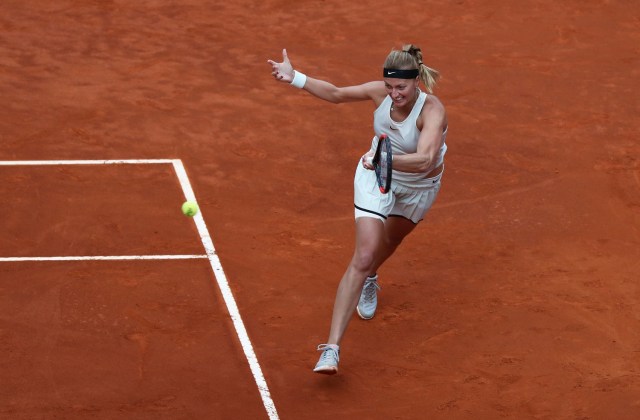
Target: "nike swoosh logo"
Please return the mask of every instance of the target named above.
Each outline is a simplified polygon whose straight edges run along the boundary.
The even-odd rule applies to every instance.
[[[398,131],[399,129],[394,127],[391,125],[389,126],[391,130],[393,130]]]
[[[391,74],[395,74],[395,71],[392,72],[390,71],[386,73]]]

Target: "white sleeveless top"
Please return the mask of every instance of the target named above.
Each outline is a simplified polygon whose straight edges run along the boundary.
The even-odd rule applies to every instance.
[[[372,143],[371,150],[375,150],[377,146],[379,136],[386,133],[389,138],[392,146],[392,151],[394,155],[410,154],[416,152],[420,133],[416,125],[417,119],[421,112],[428,95],[421,91],[408,117],[403,122],[396,122],[392,120],[390,115],[392,102],[391,97],[387,95],[381,104],[374,112],[374,129],[376,136],[374,136]],[[411,187],[417,187],[431,185],[427,180],[427,173],[410,173],[393,170],[392,181]],[[447,127],[442,134],[443,144],[439,151],[436,164],[434,168],[443,163],[445,154],[447,149],[446,142]]]

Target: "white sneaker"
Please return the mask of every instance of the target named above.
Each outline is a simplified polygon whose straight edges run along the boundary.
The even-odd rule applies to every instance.
[[[378,278],[377,274],[372,277],[367,277],[364,283],[357,307],[357,314],[363,319],[368,320],[374,317],[377,306],[377,290],[381,290],[377,282]]]
[[[338,373],[339,351],[339,346],[330,344],[320,344],[317,349],[319,351],[323,351],[318,362],[313,370],[314,372],[323,374],[332,375]]]

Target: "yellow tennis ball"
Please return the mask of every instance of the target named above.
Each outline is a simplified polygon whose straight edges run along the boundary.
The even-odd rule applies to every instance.
[[[184,215],[191,217],[195,216],[198,212],[199,209],[197,203],[193,201],[187,201],[183,203],[181,208]]]

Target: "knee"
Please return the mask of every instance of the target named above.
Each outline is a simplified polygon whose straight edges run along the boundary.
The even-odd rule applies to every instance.
[[[375,250],[366,248],[368,249],[359,249],[356,251],[352,260],[352,265],[354,269],[364,272],[368,272],[373,266],[375,262]]]
[[[390,249],[396,249],[402,242],[406,235],[396,234],[387,234],[387,235],[385,239],[385,245]]]

